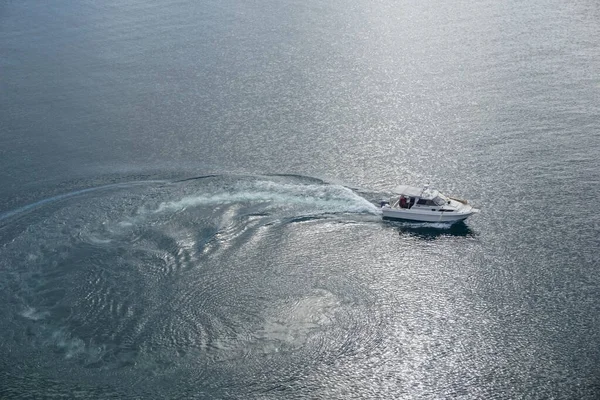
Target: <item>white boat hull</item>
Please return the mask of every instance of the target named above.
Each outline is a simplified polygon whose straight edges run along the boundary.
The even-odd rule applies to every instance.
[[[455,222],[464,220],[479,211],[472,208],[471,209],[457,212],[448,212],[430,211],[393,208],[385,206],[382,209],[383,218],[388,219],[413,221],[422,222]]]

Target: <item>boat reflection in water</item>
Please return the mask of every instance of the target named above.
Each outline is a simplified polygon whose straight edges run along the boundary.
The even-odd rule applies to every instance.
[[[433,240],[445,237],[476,237],[477,233],[462,221],[451,224],[447,223],[425,223],[405,221],[389,220],[385,220],[386,225],[397,230],[400,235],[407,235],[419,238],[425,240]]]

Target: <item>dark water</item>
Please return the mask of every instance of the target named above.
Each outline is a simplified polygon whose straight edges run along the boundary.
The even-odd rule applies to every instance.
[[[4,398],[427,398],[594,399],[600,397],[600,74],[600,8],[597,1],[466,2],[374,1],[209,1],[168,2],[4,1],[0,7],[0,397]],[[419,185],[425,182],[471,201],[483,210],[465,224],[447,225],[382,222],[375,206],[398,183]]]

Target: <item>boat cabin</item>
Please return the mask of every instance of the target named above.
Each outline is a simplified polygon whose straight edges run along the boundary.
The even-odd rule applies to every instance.
[[[450,200],[436,190],[432,190],[427,185],[422,188],[419,188],[403,185],[396,187],[395,191],[398,196],[391,199],[390,203],[390,207],[395,208],[412,209],[413,207],[420,208],[427,208],[432,210],[430,211],[451,211],[451,210],[440,209],[451,202]]]

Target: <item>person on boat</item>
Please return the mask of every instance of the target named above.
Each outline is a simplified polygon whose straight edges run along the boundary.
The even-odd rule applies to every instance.
[[[407,208],[407,202],[405,197],[401,195],[399,203],[401,209],[402,208]]]

